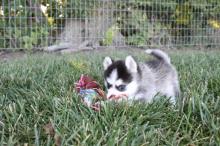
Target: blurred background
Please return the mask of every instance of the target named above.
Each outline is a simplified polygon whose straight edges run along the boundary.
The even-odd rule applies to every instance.
[[[178,49],[220,49],[220,0],[0,0],[0,50],[44,50],[48,51],[67,50],[93,49],[105,47],[144,47],[155,48]]]

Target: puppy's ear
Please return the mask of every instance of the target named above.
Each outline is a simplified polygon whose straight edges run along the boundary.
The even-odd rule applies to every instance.
[[[113,62],[113,60],[109,57],[105,57],[104,61],[103,62],[103,66],[105,71]]]
[[[132,56],[127,56],[125,60],[125,64],[128,70],[134,73],[138,72],[138,66],[136,62]]]

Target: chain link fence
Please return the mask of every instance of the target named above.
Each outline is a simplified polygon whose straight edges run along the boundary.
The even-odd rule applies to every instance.
[[[50,51],[68,49],[72,50],[83,49],[87,49],[101,47],[139,47],[162,48],[179,48],[216,49],[220,47],[220,0],[131,0],[0,0],[0,49],[25,49],[29,50],[36,49],[44,49]]]

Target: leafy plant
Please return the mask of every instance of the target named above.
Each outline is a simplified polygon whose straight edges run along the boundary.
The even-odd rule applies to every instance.
[[[154,23],[156,29],[165,29],[169,28],[169,31],[164,32],[172,37],[172,43],[177,44],[195,44],[199,38],[201,43],[203,38],[197,36],[206,36],[204,29],[211,29],[219,30],[220,12],[220,0],[163,0],[146,0],[118,1],[80,0],[54,0],[56,1],[48,0],[5,0],[0,2],[0,48],[36,48],[48,44],[52,44],[62,31],[67,21],[71,19],[79,19],[88,23],[90,18],[95,18],[100,10],[105,13],[109,10],[104,7],[108,2],[114,12],[114,16],[117,21],[117,26],[122,35],[125,36],[128,45],[145,45],[150,43],[152,37],[151,34],[152,30],[149,30]],[[104,44],[110,44],[113,33],[110,29],[106,33]],[[159,30],[155,34],[161,33]],[[40,38],[45,38],[47,39],[46,44],[45,39]],[[37,34],[37,31],[42,34]],[[215,37],[210,37],[211,39]],[[206,42],[208,44],[212,43]]]

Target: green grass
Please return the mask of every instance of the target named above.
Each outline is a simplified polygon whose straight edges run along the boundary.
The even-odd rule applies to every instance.
[[[104,106],[100,112],[95,112],[81,104],[80,100],[74,91],[74,84],[79,78],[81,74],[88,74],[94,78],[103,85],[102,59],[107,55],[115,56],[112,58],[122,58],[130,53],[134,53],[134,56],[138,56],[138,60],[144,60],[147,58],[143,53],[130,51],[122,51],[118,52],[114,51],[112,53],[106,52],[97,54],[97,52],[90,53],[60,56],[56,55],[33,55],[26,58],[8,62],[0,63],[0,145],[23,145],[27,143],[31,145],[53,145],[55,140],[51,137],[46,135],[43,128],[46,124],[50,122],[54,125],[55,131],[62,139],[62,145],[109,145],[107,146],[116,145],[167,145],[172,146],[193,144],[196,145],[220,145],[220,52],[178,52],[170,53],[173,61],[179,72],[182,94],[184,101],[183,112],[179,112],[178,108],[174,108],[164,99],[155,100],[152,104],[135,104],[132,106],[127,106],[126,104],[116,105],[109,103]],[[88,67],[83,69],[75,68],[70,65],[71,61],[85,62]]]

